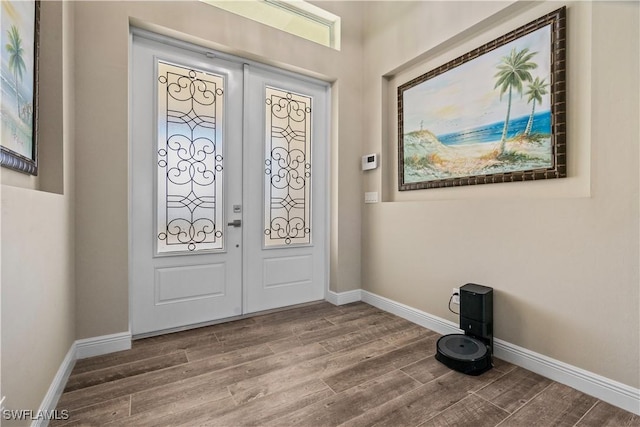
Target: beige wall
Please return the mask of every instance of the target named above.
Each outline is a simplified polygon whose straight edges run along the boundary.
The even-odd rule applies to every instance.
[[[42,169],[39,180],[2,169],[1,213],[2,245],[1,356],[2,394],[6,396],[4,404],[8,409],[38,409],[60,365],[75,339],[74,231],[73,222],[73,80],[71,38],[73,28],[71,3],[43,2],[41,13],[41,35],[40,108],[41,114],[39,140]]]
[[[78,338],[94,337],[128,330],[128,181],[128,69],[129,23],[211,47],[307,73],[334,82],[333,100],[334,106],[332,152],[332,199],[331,288],[339,292],[360,287],[360,177],[358,168],[361,134],[361,90],[362,58],[360,5],[356,3],[323,2],[322,7],[342,17],[342,51],[337,51],[254,22],[199,2],[162,2],[77,2],[75,19],[77,143],[76,158],[77,190],[76,217],[76,257]]]
[[[362,288],[456,322],[445,306],[451,289],[471,280],[496,288],[496,337],[638,388],[639,263],[638,194],[638,4],[579,3],[569,4],[570,178],[545,182],[498,184],[468,188],[417,191],[403,196],[394,190],[393,96],[388,94],[396,80],[457,52],[463,53],[496,28],[496,32],[529,15],[539,15],[561,4],[494,2],[321,2],[323,7],[343,17],[342,51],[334,51],[196,2],[43,2],[43,81],[41,97],[41,174],[39,180],[3,170],[1,192],[1,361],[2,393],[9,408],[37,409],[73,340],[128,330],[128,38],[130,22],[203,44],[333,81],[331,289],[340,292],[358,288]],[[358,171],[361,153],[382,152],[383,169],[363,175]],[[362,191],[381,191],[385,202],[361,208]]]
[[[417,75],[458,56],[507,31],[559,7],[565,3],[435,2],[403,3],[400,7],[384,2],[372,2],[367,9],[365,32],[365,124],[363,136],[364,151],[383,152],[383,169],[363,176],[363,191],[382,191],[385,202],[363,207],[362,288],[457,323],[457,317],[446,309],[451,289],[470,281],[495,287],[495,337],[637,388],[640,384],[639,317],[639,168],[638,3],[568,3],[568,125],[569,179],[484,185],[475,187],[413,191],[399,194],[395,177],[396,145],[393,77]]]

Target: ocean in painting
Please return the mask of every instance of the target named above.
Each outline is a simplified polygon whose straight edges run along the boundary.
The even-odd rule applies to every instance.
[[[454,145],[476,143],[482,143],[500,141],[502,134],[504,125],[503,121],[459,132],[437,135],[438,140],[443,144],[449,146]],[[551,134],[551,115],[550,111],[535,113],[531,133],[544,134]],[[507,139],[513,138],[519,134],[522,134],[525,130],[529,119],[529,115],[510,120]]]

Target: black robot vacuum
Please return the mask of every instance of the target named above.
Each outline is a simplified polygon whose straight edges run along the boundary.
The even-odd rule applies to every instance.
[[[442,336],[437,342],[437,352],[435,358],[451,369],[470,375],[479,375],[492,367],[493,341],[493,288],[470,283],[460,287],[460,328],[465,334],[451,334]]]

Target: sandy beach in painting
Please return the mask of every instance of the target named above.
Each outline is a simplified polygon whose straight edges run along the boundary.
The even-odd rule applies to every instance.
[[[500,140],[488,142],[460,144],[456,145],[445,145],[432,133],[427,130],[410,132],[404,135],[404,152],[405,182],[417,182],[478,175],[482,175],[547,168],[552,164],[550,142],[550,135],[535,134],[528,138],[518,135],[506,141],[505,151],[502,156],[498,156]]]

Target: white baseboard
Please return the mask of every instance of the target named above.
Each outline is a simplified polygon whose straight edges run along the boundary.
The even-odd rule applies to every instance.
[[[640,389],[635,388],[546,356],[499,339],[494,339],[494,353],[496,357],[578,390],[589,395],[638,415],[640,415]],[[361,297],[362,301],[403,318],[441,334],[462,333],[455,323],[367,291],[361,290]],[[343,294],[335,294],[334,299],[339,302]],[[349,297],[353,297],[350,291]]]
[[[40,406],[40,413],[45,413],[45,411],[53,412],[57,405],[59,399],[62,394],[77,359],[79,359],[111,353],[123,350],[127,350],[131,348],[131,332],[126,332],[79,340],[76,340],[71,346],[60,366]],[[44,419],[34,420],[30,427],[46,427],[49,421]]]
[[[74,342],[63,360],[45,396],[40,406],[39,411],[40,414],[48,412],[50,413],[54,411],[57,405],[59,399],[63,392],[76,360],[76,342]],[[42,427],[47,426],[49,421],[43,417],[33,421],[31,425],[33,427]]]
[[[81,359],[130,349],[132,337],[130,330],[129,332],[118,333],[85,339],[77,340],[76,343],[76,349],[77,359]]]
[[[362,301],[361,292],[363,292],[359,289],[340,293],[338,293],[328,290],[326,296],[326,300],[331,303],[335,305],[342,305],[354,302]]]

